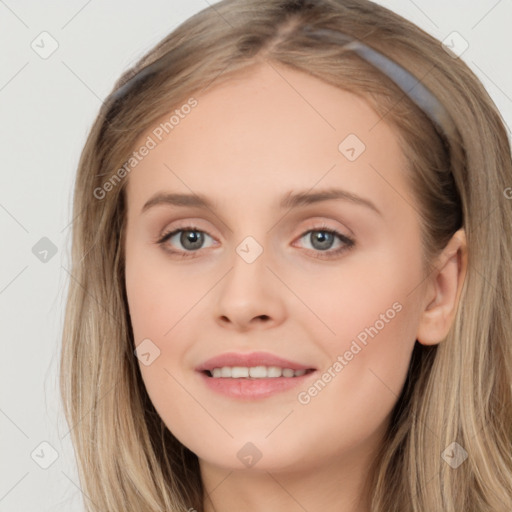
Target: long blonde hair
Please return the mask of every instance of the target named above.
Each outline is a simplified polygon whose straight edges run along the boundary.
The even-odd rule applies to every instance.
[[[74,193],[72,264],[63,335],[60,384],[64,408],[76,454],[86,511],[203,511],[204,495],[197,456],[180,443],[164,425],[147,395],[137,364],[124,284],[125,185],[128,177],[119,180],[119,171],[133,150],[136,140],[164,114],[210,86],[217,85],[261,62],[279,62],[363,97],[397,133],[410,164],[409,177],[421,215],[425,261],[429,264],[458,228],[465,228],[469,264],[455,320],[447,338],[435,348],[416,344],[404,389],[395,407],[387,439],[370,475],[369,486],[373,512],[512,511],[512,232],[512,168],[510,146],[501,116],[481,83],[462,61],[447,53],[436,39],[396,14],[367,0],[222,0],[186,20],[121,77],[106,100],[90,132],[79,162]],[[306,24],[313,28],[337,30],[380,51],[418,78],[444,106],[455,126],[454,132],[443,137],[426,114],[384,74],[350,50],[330,39],[311,39],[300,29]],[[456,470],[446,463],[441,454],[456,441],[469,456]],[[161,63],[150,72],[140,71],[159,59]],[[107,189],[105,183],[114,176],[118,181]]]

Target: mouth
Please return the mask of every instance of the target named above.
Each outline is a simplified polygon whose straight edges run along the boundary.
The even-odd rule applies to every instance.
[[[227,397],[242,400],[252,400],[264,398],[279,394],[306,383],[306,379],[311,379],[310,374],[316,372],[316,368],[279,357],[270,353],[260,352],[253,353],[225,353],[208,360],[195,369],[201,376],[204,384],[211,390]]]
[[[301,369],[295,370],[291,368],[285,368],[277,366],[254,366],[250,367],[240,366],[226,366],[222,367],[217,367],[210,370],[204,370],[201,372],[208,377],[216,379],[220,378],[239,379],[275,379],[283,377],[288,378],[293,378],[300,377],[316,370],[313,368]]]
[[[237,353],[224,353],[209,359],[195,369],[200,372],[204,373],[211,378],[231,378],[235,379],[242,378],[264,379],[285,377],[288,378],[299,377],[316,370],[316,368],[283,358],[273,354],[265,352]]]

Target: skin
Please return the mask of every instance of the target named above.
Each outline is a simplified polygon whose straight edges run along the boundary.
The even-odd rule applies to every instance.
[[[406,177],[408,170],[394,131],[362,99],[300,72],[262,63],[250,73],[195,96],[199,105],[131,171],[127,184],[126,287],[136,346],[148,337],[161,353],[150,365],[139,364],[149,397],[171,432],[198,456],[206,492],[205,511],[325,511],[364,512],[370,509],[365,479],[404,383],[414,343],[434,344],[443,341],[452,322],[466,268],[464,232],[457,232],[439,257],[436,271],[427,277],[421,263],[420,222]],[[303,386],[259,400],[247,401],[218,395],[205,386],[194,368],[208,358],[228,351],[247,352],[263,350],[317,368]],[[397,302],[402,308],[307,405],[298,402],[298,392],[306,390],[348,349],[357,335],[373,324]],[[338,187],[372,202],[380,213],[350,200],[332,200],[281,210],[276,205],[289,191],[315,191]],[[141,213],[142,206],[157,192],[205,194],[213,203],[213,209],[160,204]],[[163,233],[192,225],[207,235],[190,258],[182,259],[164,249],[186,252],[178,234],[161,246],[156,241]],[[345,244],[335,237],[324,251],[310,231],[327,226],[355,240],[355,245],[328,259],[324,256]],[[355,134],[367,147],[355,161],[349,161],[337,147],[350,134]],[[249,264],[235,250],[248,235],[263,248],[263,254]],[[249,441],[261,452],[261,459],[251,468],[243,464],[236,454]],[[151,130],[139,138],[143,144]]]

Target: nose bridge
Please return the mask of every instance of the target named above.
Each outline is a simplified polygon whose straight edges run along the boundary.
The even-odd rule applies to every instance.
[[[268,292],[268,280],[266,274],[270,272],[266,267],[268,260],[267,252],[262,245],[253,236],[248,236],[241,241],[235,248],[234,253],[230,259],[231,269],[227,276],[227,281],[224,286],[223,293],[227,300],[232,300],[241,305],[245,303],[250,304],[256,304],[260,296],[264,294],[266,286]]]
[[[278,283],[272,283],[275,278],[267,267],[269,256],[263,245],[252,236],[246,236],[235,248],[229,262],[231,268],[225,277],[221,286],[216,306],[216,315],[218,319],[228,320],[239,327],[248,326],[253,322],[263,320],[277,322],[281,321],[284,312],[284,308],[280,294]]]

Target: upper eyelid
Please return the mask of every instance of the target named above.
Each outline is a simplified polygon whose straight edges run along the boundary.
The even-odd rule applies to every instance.
[[[179,225],[169,228],[165,228],[160,231],[161,235],[158,235],[158,238],[174,232],[182,230],[199,231],[207,234],[213,238],[216,238],[210,234],[208,229],[204,229],[198,226],[196,222],[190,221],[187,224],[186,220],[183,225]],[[327,221],[323,220],[319,221],[312,221],[315,225],[303,230],[301,230],[301,235],[313,230],[331,230],[340,232],[343,231],[343,228],[334,227],[327,224]],[[340,233],[348,237],[352,236],[351,230],[347,227],[344,228],[351,233],[349,234]],[[318,225],[319,222],[322,225]]]
[[[343,221],[332,219],[326,220],[325,216],[319,215],[306,218],[294,222],[294,224],[302,224],[311,222],[316,225],[302,231],[301,230],[301,235],[310,230],[315,230],[324,229],[337,231],[349,238],[355,236],[352,230]],[[176,220],[177,225],[176,225],[169,229],[165,228],[161,230],[162,236],[166,233],[168,234],[174,231],[181,230],[185,230],[188,228],[192,227],[198,231],[204,232],[214,238],[217,238],[210,234],[209,230],[201,228],[198,224],[202,224],[203,220],[196,221],[186,219],[188,220]],[[335,223],[342,225],[337,227],[336,226],[328,225],[328,223]]]
[[[171,235],[174,236],[181,231],[195,231],[200,232],[205,234],[215,240],[214,236],[210,235],[208,231],[191,225],[184,225],[186,226],[181,226],[165,229],[157,236],[156,241],[158,242],[162,241],[171,237]]]

